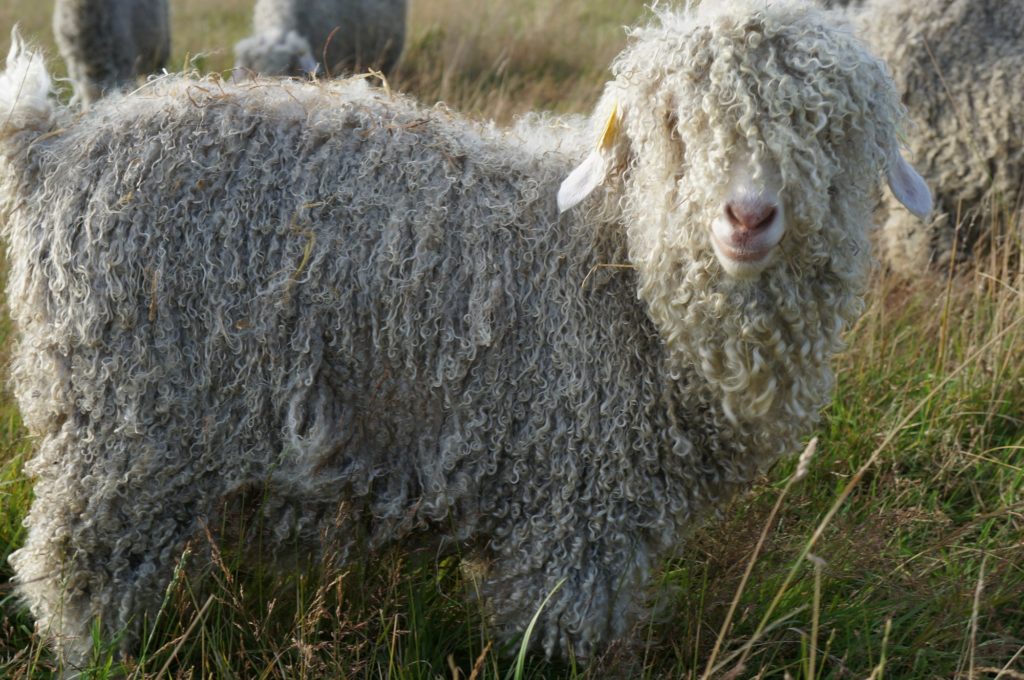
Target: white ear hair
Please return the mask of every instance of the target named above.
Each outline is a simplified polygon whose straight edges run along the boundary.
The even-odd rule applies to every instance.
[[[891,156],[887,173],[888,184],[895,198],[915,215],[923,219],[931,212],[933,205],[932,195],[925,181],[909,163],[902,157],[898,151],[894,151]]]
[[[568,176],[561,184],[557,196],[559,212],[565,212],[578,204],[604,182],[613,164],[614,156],[614,145],[620,130],[620,123],[617,103],[613,103],[612,108],[596,147]]]

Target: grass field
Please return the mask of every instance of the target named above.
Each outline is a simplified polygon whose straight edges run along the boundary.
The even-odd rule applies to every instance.
[[[513,653],[493,646],[481,613],[463,594],[472,585],[455,560],[393,551],[371,562],[339,565],[330,560],[291,578],[272,575],[225,552],[203,579],[179,573],[139,657],[119,665],[109,655],[109,641],[97,640],[93,677],[174,678],[606,678],[1024,678],[1024,259],[1018,215],[995,215],[990,223],[1003,237],[972,273],[950,280],[897,281],[880,273],[873,284],[867,313],[849,336],[849,350],[838,359],[839,384],[806,479],[792,482],[796,460],[783,461],[717,520],[696,531],[678,558],[667,564],[655,590],[659,613],[586,667],[528,657],[520,668]],[[532,107],[584,112],[595,100],[611,58],[625,41],[621,27],[643,13],[640,1],[511,0],[501,3],[412,0],[409,45],[392,87],[502,121]],[[31,482],[19,472],[32,447],[9,396],[0,401],[0,678],[47,678],[55,672],[54,663],[32,630],[30,618],[11,595],[6,557],[23,541],[21,522],[31,501]],[[248,2],[172,1],[176,64],[217,71],[230,68],[230,46],[248,30]],[[22,33],[49,50],[52,70],[60,72],[49,29],[50,3],[6,0],[0,8],[0,30],[20,22]],[[11,330],[5,318],[0,328],[0,358],[5,358]],[[6,31],[0,31],[0,49],[7,49]]]

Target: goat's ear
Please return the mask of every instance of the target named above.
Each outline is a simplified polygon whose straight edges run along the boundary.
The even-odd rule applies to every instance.
[[[923,219],[931,212],[933,205],[932,195],[926,183],[916,170],[902,157],[898,151],[894,151],[891,155],[887,171],[888,184],[895,198],[915,215]]]
[[[565,212],[578,204],[604,182],[614,164],[615,144],[621,132],[621,123],[619,110],[617,104],[613,103],[611,111],[606,121],[595,149],[568,176],[560,186],[557,197],[559,212]]]

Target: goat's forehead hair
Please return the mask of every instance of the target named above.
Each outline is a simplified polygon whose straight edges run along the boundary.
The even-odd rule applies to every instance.
[[[656,9],[653,21],[630,32],[630,43],[612,66],[615,77],[608,93],[639,108],[679,114],[674,118],[692,131],[712,117],[718,134],[734,128],[749,140],[764,138],[772,127],[791,138],[794,131],[806,142],[816,138],[835,145],[851,130],[872,136],[880,146],[891,142],[904,114],[885,67],[854,34],[852,27],[839,15],[797,0],[706,0],[702,6],[685,10]]]
[[[746,47],[765,41],[774,41],[778,47],[826,53],[866,52],[860,42],[854,38],[854,28],[843,15],[825,10],[804,0],[707,0],[697,6],[684,9],[655,7],[652,22],[629,29],[630,45],[623,55],[647,45],[664,58],[663,68],[673,70],[673,58],[686,59],[687,52],[697,44],[712,44],[717,49],[726,50],[729,43]],[[616,67],[628,60],[620,57]]]
[[[769,25],[798,28],[823,25],[838,27],[849,25],[842,14],[829,11],[806,0],[703,0],[690,0],[683,8],[677,8],[655,5],[652,9],[656,20],[646,26],[638,26],[630,30],[631,34],[653,29],[680,34],[684,34],[703,28],[728,31],[744,25],[753,20]]]

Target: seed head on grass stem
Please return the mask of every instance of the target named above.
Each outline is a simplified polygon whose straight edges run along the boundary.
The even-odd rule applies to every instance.
[[[768,534],[781,507],[785,498],[794,484],[802,479],[807,475],[811,461],[816,451],[818,439],[815,437],[810,440],[799,458],[797,469],[787,482],[771,511],[748,563],[716,640],[713,650],[706,664],[701,680],[708,680],[716,670],[715,661],[731,626],[736,609]],[[733,670],[741,672],[744,665],[742,660]]]

